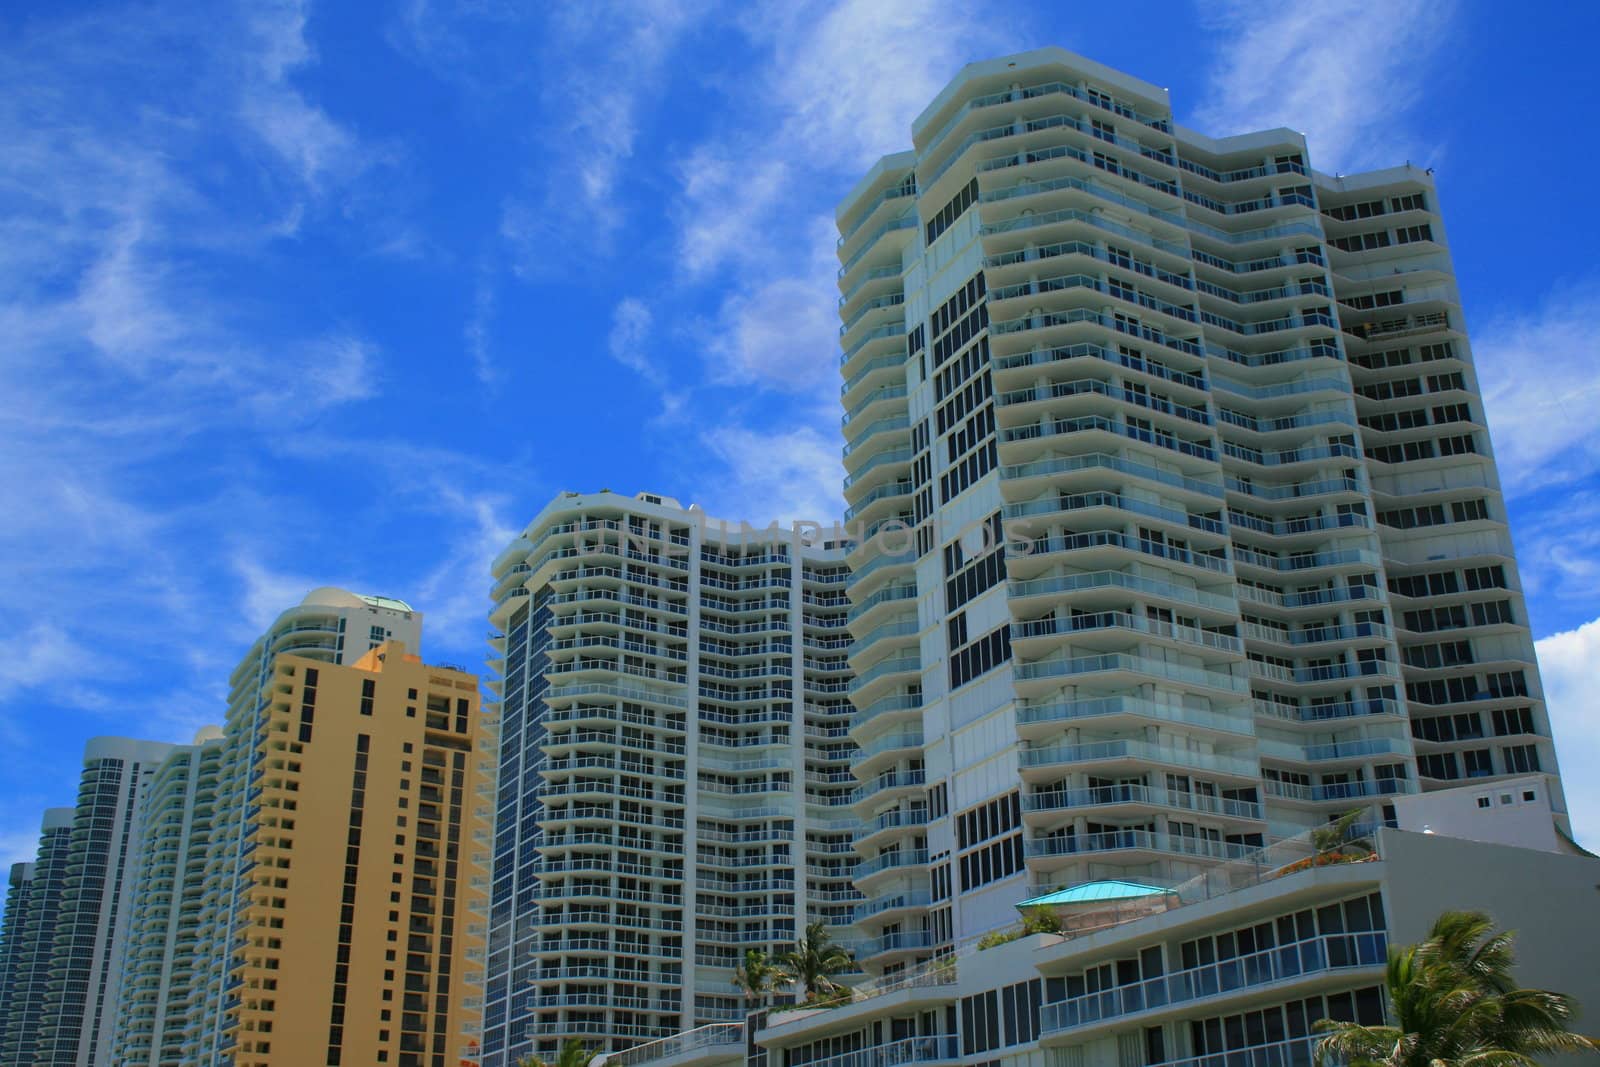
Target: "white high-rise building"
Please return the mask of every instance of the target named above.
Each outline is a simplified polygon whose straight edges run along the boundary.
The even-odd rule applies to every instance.
[[[199,936],[207,851],[214,825],[218,776],[224,753],[224,738],[218,727],[206,727],[189,744],[174,747],[153,774],[144,801],[140,847],[131,875],[125,879],[122,980],[111,1062],[128,1067],[159,1067],[180,1062],[184,1035],[191,1022],[191,985],[198,963],[194,949]]]
[[[1421,937],[1444,908],[1482,909],[1519,932],[1519,980],[1594,998],[1592,893],[1600,862],[1572,845],[1501,493],[1431,175],[1409,166],[1337,178],[1315,172],[1303,137],[1281,129],[1216,139],[1174,126],[1166,90],[1056,48],[967,66],[913,124],[913,149],[879,161],[838,209],[847,492],[852,511],[851,612],[857,831],[857,958],[871,977],[839,1005],[702,1028],[612,1058],[613,1067],[846,1067],[905,1063],[1031,1067],[1310,1067],[1319,1019],[1385,1021],[1385,949]],[[1355,810],[1359,843],[1312,844],[1311,831]],[[1018,910],[1041,922],[1063,932],[1023,934]]]
[[[1390,799],[1420,790],[1539,773],[1564,814],[1527,618],[1432,177],[1411,166],[1335,178],[1313,172],[1304,138],[1284,129],[1216,139],[1174,126],[1165,90],[1056,49],[969,65],[914,124],[912,150],[880,160],[839,208],[847,498],[863,523],[850,561],[856,742],[877,757],[861,764],[859,913],[868,972],[894,971],[1005,920],[1028,891],[1112,876],[1173,882],[1359,807],[1375,822],[1392,818]]]
[[[10,1010],[5,1041],[7,1055],[33,1067],[97,1067],[110,1061],[123,961],[124,887],[139,847],[141,811],[150,776],[172,746],[161,743],[101,736],[86,743],[76,807],[47,811],[33,880],[27,925],[17,949],[19,992]]]
[[[748,948],[777,953],[791,947],[807,923],[822,920],[842,935],[852,916],[851,791],[844,549],[787,533],[728,526],[664,497],[565,493],[544,509],[494,563],[492,624],[501,749],[483,1044],[486,1067],[505,1067],[532,1051],[550,1058],[569,1037],[615,1050],[702,1024],[741,1019],[747,1004],[733,974]]]
[[[48,808],[43,814],[39,846],[24,885],[15,887],[8,899],[4,954],[10,965],[6,1002],[0,1006],[0,1062],[30,1063],[37,1050],[39,1029],[43,1014],[54,948],[54,932],[64,890],[75,811],[72,807]],[[25,900],[17,897],[25,891]]]

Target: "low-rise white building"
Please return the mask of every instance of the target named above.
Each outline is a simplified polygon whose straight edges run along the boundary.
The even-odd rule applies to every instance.
[[[1319,1019],[1383,1021],[1388,1005],[1383,987],[1387,948],[1420,941],[1441,911],[1479,909],[1516,934],[1518,983],[1568,993],[1592,1012],[1600,1003],[1600,975],[1591,964],[1600,949],[1600,859],[1564,844],[1548,851],[1388,828],[1377,830],[1368,858],[1353,848],[1345,862],[1315,861],[1311,850],[1286,843],[1176,887],[1151,887],[1143,898],[1117,894],[1081,905],[1075,933],[1026,935],[985,948],[974,942],[939,962],[859,988],[844,1007],[755,1015],[748,1032],[736,1027],[690,1034],[607,1059],[607,1067],[732,1067],[876,1067],[893,1064],[976,1064],[1017,1067],[1310,1067]],[[1593,1029],[1585,1013],[1578,1029]]]

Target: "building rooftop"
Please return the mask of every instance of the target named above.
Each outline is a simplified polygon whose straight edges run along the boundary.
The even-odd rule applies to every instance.
[[[301,606],[336,607],[356,607],[361,605],[409,613],[415,610],[404,601],[391,597],[354,593],[338,587],[324,586],[311,591],[302,599]]]

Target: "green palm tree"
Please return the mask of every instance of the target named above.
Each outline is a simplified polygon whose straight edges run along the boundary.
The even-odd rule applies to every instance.
[[[1350,840],[1350,831],[1364,813],[1364,809],[1356,808],[1346,812],[1327,825],[1313,829],[1310,834],[1310,842],[1317,854],[1332,853],[1343,854],[1346,850],[1359,848],[1363,854],[1372,851],[1361,838]]]
[[[1339,1061],[1350,1067],[1536,1067],[1536,1055],[1600,1050],[1600,1043],[1570,1031],[1576,1003],[1565,994],[1517,987],[1510,974],[1514,961],[1512,933],[1495,933],[1490,917],[1480,912],[1445,912],[1435,922],[1427,938],[1419,944],[1389,949],[1386,979],[1394,1026],[1366,1026],[1351,1022],[1321,1021],[1317,1027],[1327,1033],[1316,1045],[1316,1062]]]
[[[537,1056],[524,1057],[518,1061],[518,1067],[586,1067],[593,1054],[580,1039],[569,1039],[562,1047],[555,1062],[547,1061]]]
[[[842,991],[842,987],[833,977],[847,971],[853,966],[852,957],[846,949],[834,942],[825,924],[820,920],[809,924],[794,948],[784,954],[780,961],[790,978],[801,986],[802,991],[809,997],[818,998],[834,995]]]
[[[735,982],[744,991],[746,998],[758,1004],[774,992],[777,986],[790,980],[790,976],[783,966],[772,961],[764,951],[752,948],[746,950],[742,964],[735,968]]]

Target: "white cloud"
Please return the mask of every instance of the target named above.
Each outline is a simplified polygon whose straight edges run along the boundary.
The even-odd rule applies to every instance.
[[[782,278],[731,295],[722,306],[716,334],[709,351],[715,360],[713,372],[720,381],[737,384],[750,383],[789,393],[837,394],[837,318],[830,303],[818,298],[819,288],[815,281],[799,278]]]
[[[1600,598],[1600,489],[1590,486],[1563,486],[1512,501],[1518,562],[1524,592],[1536,611],[1549,607],[1565,619],[1582,618]]]
[[[496,292],[493,271],[486,265],[480,265],[474,292],[471,312],[463,331],[463,338],[476,376],[481,386],[494,386],[502,377],[502,372],[496,367],[491,349],[490,333],[496,308]]]
[[[241,585],[239,601],[244,628],[236,632],[252,637],[258,635],[284,611],[300,602],[310,590],[326,586],[347,587],[346,583],[333,576],[281,572],[271,569],[254,553],[239,550],[235,553],[230,565]]]
[[[451,484],[439,486],[440,509],[450,517],[451,535],[442,543],[443,553],[434,566],[416,579],[410,593],[424,613],[424,637],[427,648],[441,647],[472,657],[464,662],[468,670],[480,672],[481,639],[486,630],[487,590],[491,562],[522,529],[507,517],[510,502],[504,494],[490,490],[464,490]]]
[[[19,633],[0,638],[0,684],[9,689],[31,688],[52,685],[76,675],[81,665],[82,652],[58,624],[50,621],[39,621]]]
[[[911,3],[886,0],[844,0],[838,3],[767,4],[751,8],[742,23],[758,54],[755,66],[767,73],[754,83],[739,77],[728,86],[727,112],[731,121],[681,156],[678,163],[680,260],[691,276],[700,276],[720,266],[753,262],[768,269],[785,261],[796,236],[804,237],[817,211],[831,216],[835,203],[806,201],[804,191],[857,178],[879,157],[910,148],[912,121],[964,63],[1008,50],[1021,42],[1023,28],[1012,21],[1002,26],[973,5],[950,2]]]
[[[1403,124],[1405,112],[1415,103],[1428,77],[1430,57],[1446,42],[1455,9],[1451,0],[1342,0],[1314,5],[1280,4],[1267,7],[1245,0],[1218,0],[1202,10],[1219,45],[1206,96],[1194,114],[1194,125],[1211,136],[1225,136],[1285,126],[1306,133],[1313,165],[1328,172],[1397,165],[1409,158],[1419,159],[1426,149]]]
[[[292,86],[293,72],[315,61],[315,56],[304,35],[308,5],[302,0],[269,0],[252,5],[248,28],[255,47],[241,66],[239,114],[246,125],[265,143],[311,192],[320,193],[331,184],[346,182],[365,168],[373,150]]]
[[[677,286],[722,285],[717,314],[708,321],[657,324],[670,332],[685,329],[700,342],[709,387],[748,387],[783,396],[788,414],[780,427],[760,424],[743,405],[725,405],[702,418],[704,443],[729,469],[711,509],[734,517],[802,517],[823,520],[840,514],[835,230],[833,192],[845,189],[880,156],[910,148],[912,121],[963,64],[1019,45],[1026,29],[1014,19],[1001,23],[969,4],[845,0],[837,3],[761,4],[744,11],[740,26],[754,48],[758,77],[729,76],[720,84],[727,104],[708,135],[677,155],[678,189],[669,211],[677,227]]]
[[[1472,345],[1484,400],[1494,434],[1497,462],[1506,493],[1516,496],[1558,484],[1581,481],[1600,470],[1600,346],[1595,339],[1594,323],[1600,320],[1600,297],[1594,280],[1561,290],[1529,313],[1499,317],[1477,331]]]
[[[840,2],[767,6],[751,23],[754,37],[774,50],[774,62],[766,91],[782,122],[775,147],[813,166],[863,171],[880,156],[910,148],[910,124],[965,63],[1016,49],[1027,35],[1015,19],[997,20],[981,5],[953,2],[909,2],[905,0],[844,0]]]
[[[699,278],[720,267],[752,259],[765,260],[771,255],[770,239],[765,236],[768,214],[774,212],[794,182],[790,164],[782,159],[766,158],[764,152],[752,145],[737,148],[719,144],[698,145],[677,167],[682,197],[674,212],[680,222],[679,264],[691,278]]]
[[[752,428],[733,426],[711,429],[701,436],[702,443],[727,467],[727,480],[705,479],[701,484],[711,492],[702,502],[710,516],[734,522],[743,520],[761,528],[773,521],[786,525],[794,521],[833,522],[843,514],[840,490],[843,475],[837,437],[821,433],[809,425]]]
[[[295,233],[308,193],[330,189],[356,171],[329,155],[327,128],[295,149],[292,136],[263,155],[259,140],[330,121],[287,80],[309,60],[300,5],[252,8],[249,30],[239,31],[236,11],[131,10],[26,23],[0,46],[0,196],[0,328],[8,338],[0,373],[0,498],[9,502],[0,547],[9,577],[6,711],[41,703],[87,717],[61,729],[187,739],[194,726],[219,714],[228,661],[251,635],[232,596],[266,597],[227,567],[231,547],[305,511],[255,484],[271,476],[241,457],[282,437],[310,431],[328,414],[374,395],[383,381],[379,349],[356,329],[255,304],[240,297],[278,242]],[[49,736],[23,736],[10,747],[26,761],[57,741]],[[295,601],[320,580],[278,592]]]
[[[691,389],[668,373],[667,355],[670,347],[657,330],[654,314],[643,301],[635,297],[626,297],[613,308],[611,328],[607,338],[607,347],[612,359],[631,370],[656,392],[661,409],[654,421],[659,424],[675,421],[681,416],[689,403]]]
[[[593,3],[528,9],[538,15],[508,14],[501,9],[486,17],[510,31],[520,30],[537,59],[540,112],[547,117],[532,134],[537,161],[524,188],[505,199],[499,232],[512,252],[517,272],[527,278],[584,265],[584,258],[605,251],[627,215],[617,189],[635,152],[641,116],[671,72],[669,62],[682,40],[704,14],[708,5],[688,0],[603,0]],[[449,21],[418,2],[409,21],[412,47],[440,54],[417,27]],[[467,81],[477,92],[494,91],[511,77],[468,75]],[[460,50],[446,32],[439,48]],[[528,67],[528,56],[517,56],[518,67]]]
[[[1567,805],[1576,839],[1592,851],[1600,851],[1600,779],[1591,770],[1600,763],[1600,618],[1574,629],[1539,640],[1536,645],[1544,691],[1562,769]]]
[[[619,302],[613,310],[612,326],[608,336],[608,349],[613,359],[658,386],[663,380],[659,362],[651,357],[653,315],[643,301],[630,297]]]

